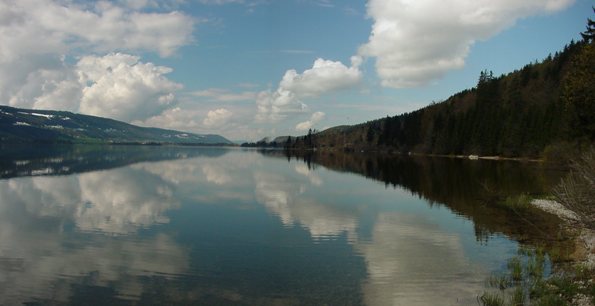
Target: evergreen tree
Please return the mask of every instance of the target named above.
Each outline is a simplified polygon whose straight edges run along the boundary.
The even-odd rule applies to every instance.
[[[588,43],[592,42],[595,38],[595,21],[594,21],[590,18],[588,18],[587,22],[586,29],[584,32],[580,33],[584,41]],[[595,14],[595,7],[593,7],[593,10]]]
[[[583,50],[575,56],[572,62],[573,73],[568,74],[563,86],[563,100],[565,104],[569,122],[571,137],[584,141],[591,142],[595,141],[595,79],[592,74],[595,68],[595,45],[591,43],[584,46]]]
[[[436,103],[412,112],[385,118],[335,131],[317,133],[312,129],[307,135],[299,138],[293,146],[297,148],[304,147],[347,145],[356,149],[360,146],[378,146],[380,150],[393,150],[407,152],[466,155],[470,154],[537,157],[542,154],[546,148],[550,151],[565,143],[579,144],[578,148],[595,143],[595,79],[593,73],[595,66],[595,47],[592,36],[578,42],[572,41],[561,51],[539,63],[532,63],[505,76],[495,77],[493,72],[486,69],[480,72],[476,88],[461,91],[443,102]],[[585,34],[592,35],[595,30],[595,24],[590,19]]]

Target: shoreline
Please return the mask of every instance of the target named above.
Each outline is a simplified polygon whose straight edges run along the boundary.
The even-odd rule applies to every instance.
[[[574,241],[577,248],[572,259],[572,264],[582,264],[591,269],[595,268],[595,232],[581,224],[577,215],[572,211],[568,209],[558,202],[552,200],[538,199],[531,200],[531,205],[541,210],[559,217],[563,221],[562,225],[564,229],[577,233]]]
[[[543,158],[527,157],[508,157],[495,155],[488,155],[484,156],[472,154],[468,155],[456,154],[458,155],[446,154],[420,153],[418,152],[403,152],[388,150],[369,149],[367,150],[364,148],[360,149],[348,148],[339,149],[319,148],[295,148],[273,147],[253,147],[260,149],[272,149],[283,150],[291,152],[336,152],[352,154],[374,154],[411,156],[430,157],[453,158],[459,159],[478,160],[510,161],[543,163],[547,161]]]
[[[585,269],[589,271],[595,270],[595,231],[586,227],[580,222],[578,217],[575,213],[556,201],[543,199],[534,199],[529,203],[534,207],[543,211],[557,216],[562,221],[561,226],[561,230],[565,231],[573,235],[573,241],[575,245],[575,249],[569,259],[568,266],[562,265],[558,271],[553,274],[566,279],[568,271]],[[572,305],[585,306],[593,306],[592,297],[580,293],[573,296]],[[590,281],[580,280],[570,277],[570,281],[578,288],[588,286]],[[577,272],[570,272],[571,274]]]
[[[457,158],[461,159],[478,160],[491,160],[500,161],[498,160],[507,161],[532,162],[537,162],[541,163],[546,161],[544,159],[540,159],[525,157],[513,157],[491,156],[467,155],[454,155],[432,154],[416,153],[412,153],[408,155],[420,156],[435,157]]]

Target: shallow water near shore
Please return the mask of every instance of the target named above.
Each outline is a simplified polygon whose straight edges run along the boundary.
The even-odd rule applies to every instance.
[[[493,205],[494,198],[545,193],[561,174],[534,163],[346,155],[291,156],[280,152],[220,148],[113,146],[3,148],[0,175],[0,304],[110,304],[114,305],[185,304],[291,305],[314,304],[365,305],[477,305],[477,298],[485,289],[485,280],[491,273],[504,269],[507,259],[516,255],[520,243],[538,243],[556,250],[550,235],[558,228],[554,217],[544,214],[533,215],[529,226],[524,222],[528,217]]]

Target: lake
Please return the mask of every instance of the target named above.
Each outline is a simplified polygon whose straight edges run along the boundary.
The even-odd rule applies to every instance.
[[[511,211],[496,204],[500,200],[521,194],[537,195],[546,193],[562,174],[536,163],[326,153],[291,156],[281,151],[258,151],[233,148],[146,146],[72,146],[40,147],[14,146],[0,150],[0,304],[61,305],[136,305],[169,304],[268,305],[477,305],[477,297],[485,291],[485,279],[492,273],[505,269],[507,260],[516,255],[521,244],[544,246],[554,256],[563,256],[566,248],[552,237],[559,225],[554,217],[535,211]]]

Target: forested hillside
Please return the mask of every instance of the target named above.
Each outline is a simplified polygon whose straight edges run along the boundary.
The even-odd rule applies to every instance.
[[[219,135],[202,135],[172,130],[136,126],[112,119],[61,111],[21,109],[0,105],[0,144],[29,143],[43,143],[47,144],[66,143],[98,143],[123,144],[127,143],[142,144],[177,144],[200,145],[231,145],[231,141]]]
[[[458,93],[443,101],[412,112],[376,120],[353,126],[342,126],[296,138],[291,138],[284,143],[285,147],[296,149],[382,150],[389,151],[455,155],[463,154],[492,155],[515,157],[521,156],[534,157],[573,150],[592,145],[595,140],[595,49],[592,36],[587,36],[582,41],[569,43],[562,51],[548,57],[541,62],[528,64],[521,69],[502,76],[495,76],[489,71],[481,71],[476,87]]]

